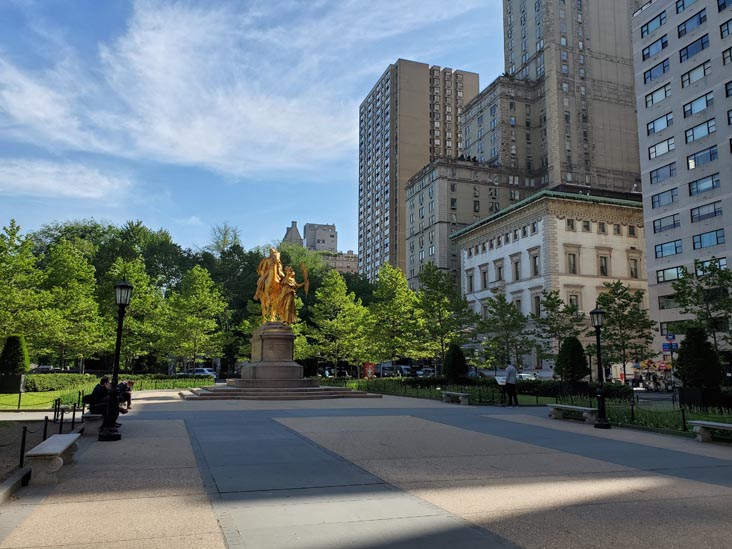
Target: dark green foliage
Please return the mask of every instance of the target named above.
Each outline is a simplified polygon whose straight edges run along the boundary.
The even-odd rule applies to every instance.
[[[676,373],[685,387],[705,387],[712,388],[720,386],[723,378],[721,365],[718,357],[707,338],[707,333],[700,327],[690,327],[686,330],[685,338],[681,343],[676,366]]]
[[[560,376],[565,381],[578,381],[588,375],[590,371],[587,364],[587,357],[581,343],[576,336],[566,337],[562,343],[557,359],[555,369],[555,373]]]
[[[24,337],[21,335],[12,335],[7,337],[0,357],[0,374],[7,374],[14,375],[26,373],[30,367],[30,361]]]
[[[445,356],[445,360],[443,364],[443,373],[449,382],[453,383],[459,379],[466,377],[468,372],[468,366],[462,349],[456,344],[451,344]]]
[[[51,391],[66,390],[84,386],[92,382],[96,382],[97,377],[83,374],[35,374],[26,376],[25,387],[26,392],[46,392]]]

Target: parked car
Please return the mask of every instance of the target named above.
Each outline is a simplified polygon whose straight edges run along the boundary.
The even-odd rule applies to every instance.
[[[194,376],[199,376],[212,377],[216,378],[216,371],[211,368],[195,368],[194,371]]]
[[[535,373],[520,373],[516,376],[518,376],[518,380],[535,380],[539,379],[539,376]]]
[[[46,373],[53,373],[55,372],[55,368],[53,366],[49,365],[39,365],[29,373],[35,373],[39,374]]]

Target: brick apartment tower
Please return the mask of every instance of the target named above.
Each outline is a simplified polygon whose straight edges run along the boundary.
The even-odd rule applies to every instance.
[[[358,242],[359,272],[374,281],[381,266],[387,262],[405,271],[406,187],[408,180],[432,160],[438,157],[458,157],[462,151],[462,136],[458,130],[458,118],[464,105],[478,94],[479,76],[474,73],[438,67],[407,60],[399,59],[386,70],[360,105],[359,116],[359,233]]]
[[[583,191],[639,192],[640,188],[631,37],[631,17],[640,2],[633,0],[503,0],[505,74],[482,93],[491,95],[497,107],[492,112],[477,112],[473,105],[471,120],[464,120],[464,137],[470,140],[469,154],[496,166],[528,170],[538,187],[574,186]],[[490,143],[490,123],[496,124],[500,135]],[[490,99],[487,95],[484,102],[486,110],[490,108]],[[481,113],[483,124],[478,125],[477,118]]]

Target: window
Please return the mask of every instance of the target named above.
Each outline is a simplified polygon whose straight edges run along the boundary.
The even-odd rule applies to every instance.
[[[658,183],[675,176],[676,174],[676,162],[671,163],[653,170],[650,173],[650,183],[653,184]]]
[[[667,34],[659,39],[652,43],[648,46],[642,50],[642,57],[643,61],[647,60],[660,52],[668,46]]]
[[[630,258],[629,261],[629,272],[630,278],[637,279],[639,278],[638,262],[638,258]]]
[[[672,214],[674,215],[667,216],[657,219],[653,221],[654,233],[658,233],[677,228],[680,226],[680,221],[679,214]]]
[[[579,309],[580,305],[580,298],[579,294],[569,294],[568,297],[568,304],[572,307]]]
[[[682,240],[679,239],[661,244],[655,245],[655,257],[660,258],[674,255],[682,253]]]
[[[598,233],[601,234],[605,234],[607,233],[606,228],[606,224],[603,222],[598,222]]]
[[[695,67],[689,71],[683,74],[681,79],[682,87],[686,87],[691,84],[697,81],[711,73],[711,63],[708,59],[707,61]]]
[[[705,261],[695,261],[696,268],[696,272],[697,276],[702,276],[704,273],[704,267],[708,268],[712,262],[716,262],[720,269],[727,269],[727,261],[726,257],[718,258],[711,257],[713,258]]]
[[[628,228],[628,236],[631,237],[636,237],[636,226],[632,225],[629,225]]]
[[[732,96],[732,81],[725,83],[725,87],[726,97],[728,97]]]
[[[684,321],[670,321],[668,322],[660,322],[659,325],[661,335],[664,336],[669,333],[683,333],[685,326]]]
[[[538,222],[532,222],[531,225],[531,234],[536,234],[538,230]]]
[[[456,210],[457,208],[457,198],[451,198],[450,200],[451,206],[451,210]]]
[[[644,84],[646,84],[661,77],[664,74],[670,70],[670,66],[668,58],[649,69],[644,72]]]
[[[713,246],[725,243],[724,229],[720,229],[693,236],[693,245],[694,249],[699,249]]]
[[[531,272],[532,276],[540,276],[540,259],[538,253],[535,253],[530,256],[531,264]]]
[[[567,253],[567,269],[569,274],[578,274],[577,267],[577,255],[574,253]]]
[[[671,95],[671,84],[665,84],[665,85],[651,92],[645,96],[645,102],[647,108],[661,101]]]
[[[732,0],[717,0],[718,4],[718,11],[720,12],[730,5],[732,5]]]
[[[677,0],[676,3],[676,12],[677,14],[682,12],[687,8],[692,5],[697,1],[695,0]]]
[[[705,35],[691,43],[687,46],[681,49],[679,53],[680,61],[682,63],[694,56],[698,53],[709,47],[709,42],[708,35]]]
[[[467,274],[466,280],[467,292],[471,294],[474,290],[473,285],[473,277],[472,272],[471,274]]]
[[[684,36],[689,32],[702,25],[707,20],[706,13],[706,9],[702,9],[702,10],[679,25],[677,29],[678,31],[678,37],[680,38]]]
[[[599,276],[609,276],[609,256],[599,256],[598,261],[599,259]]]
[[[687,168],[691,170],[710,162],[715,161],[718,157],[718,151],[716,145],[713,146],[688,156],[687,157]]]
[[[516,259],[513,263],[513,281],[517,281],[521,280],[521,274],[520,261]]]
[[[675,202],[678,200],[678,188],[674,188],[667,191],[653,195],[652,198],[652,208],[657,208],[661,207],[666,206]]]
[[[732,48],[729,48],[723,51],[723,64],[726,65],[732,62]]]
[[[657,16],[641,27],[641,36],[642,38],[646,36],[657,29],[661,26],[666,23],[666,12],[664,11]]]
[[[685,118],[702,111],[713,105],[713,92],[710,92],[688,103],[683,106],[684,116]]]
[[[729,20],[720,25],[720,35],[722,39],[726,38],[730,33],[730,26],[732,22],[732,20]]]
[[[669,126],[673,125],[673,113],[668,113],[660,117],[647,124],[647,135],[651,135],[661,131]]]
[[[689,183],[689,195],[694,196],[716,189],[720,187],[720,178],[718,173],[693,181]]]
[[[480,212],[480,201],[478,200],[474,200],[473,203],[473,211],[476,212]]]
[[[681,277],[682,273],[681,267],[672,267],[656,271],[657,281],[658,283],[671,281],[679,279]]]
[[[677,308],[679,306],[675,300],[675,295],[666,295],[664,296],[658,296],[659,309],[662,310]]]
[[[722,201],[717,201],[712,203],[697,207],[691,209],[691,219],[692,223],[698,222],[707,219],[722,215]]]
[[[685,138],[687,143],[689,143],[700,139],[712,133],[716,132],[716,126],[715,119],[711,119],[689,129],[685,130]]]
[[[648,148],[648,153],[649,159],[653,159],[660,156],[664,155],[670,151],[675,150],[675,144],[674,137],[671,137],[654,145]]]
[[[621,226],[618,224],[614,224],[613,229],[613,231],[614,235],[621,235]]]
[[[583,232],[590,232],[591,230],[591,222],[587,220],[586,220],[582,222],[582,228]]]
[[[566,222],[566,230],[573,231],[575,231],[575,220],[573,219],[567,219]]]

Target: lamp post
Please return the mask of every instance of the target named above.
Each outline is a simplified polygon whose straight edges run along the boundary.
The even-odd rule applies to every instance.
[[[601,354],[601,329],[604,323],[606,312],[598,308],[596,308],[590,312],[591,325],[595,328],[597,353],[597,380],[598,384],[597,389],[598,413],[594,427],[601,429],[610,429],[611,426],[606,416],[605,398],[603,385],[604,377]]]
[[[101,430],[98,437],[98,441],[117,441],[121,439],[121,435],[116,426],[116,422],[119,415],[119,397],[118,392],[120,356],[122,335],[122,329],[126,308],[130,302],[133,286],[125,281],[122,281],[115,284],[115,299],[118,306],[118,318],[112,382],[111,387],[108,392],[108,407]]]

